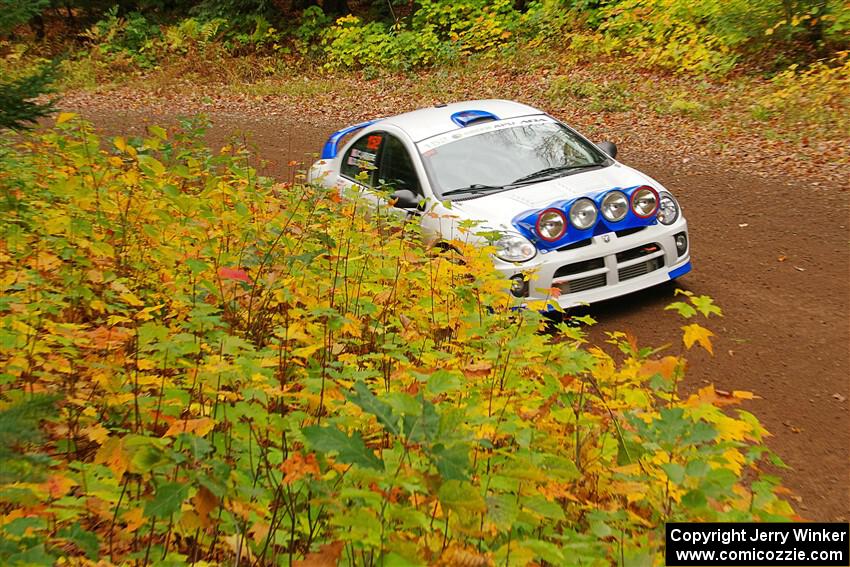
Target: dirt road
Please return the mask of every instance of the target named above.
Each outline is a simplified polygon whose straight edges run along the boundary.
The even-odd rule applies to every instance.
[[[702,160],[637,153],[624,144],[618,157],[650,174],[674,192],[683,205],[690,224],[694,270],[676,285],[712,296],[726,316],[709,322],[716,335],[714,357],[696,349],[688,353],[689,364],[686,391],[692,391],[710,382],[720,389],[752,391],[761,397],[744,404],[774,434],[767,442],[792,469],[778,472],[793,493],[794,506],[803,518],[825,521],[850,520],[850,306],[850,212],[848,187],[767,180]],[[284,118],[219,112],[211,115],[210,143],[221,144],[234,132],[244,136],[268,164],[262,173],[288,179],[294,169],[286,164],[318,150],[335,123],[294,123]],[[602,329],[630,331],[645,345],[671,344],[671,352],[681,351],[680,319],[662,308],[672,301],[673,286],[663,286],[589,308],[599,323],[593,339],[602,341]],[[141,136],[147,123],[173,124],[173,116],[90,108],[77,109],[104,133]]]

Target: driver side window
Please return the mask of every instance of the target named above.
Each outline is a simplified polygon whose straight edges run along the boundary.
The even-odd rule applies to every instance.
[[[365,185],[374,188],[379,153],[384,140],[385,134],[381,132],[375,132],[364,136],[355,142],[344,156],[342,161],[340,174],[353,181],[360,183],[364,172],[366,176]]]
[[[390,134],[386,134],[381,150],[380,163],[377,173],[378,186],[391,192],[400,189],[411,190],[414,194],[422,196],[422,192],[417,174],[411,157],[402,141]]]

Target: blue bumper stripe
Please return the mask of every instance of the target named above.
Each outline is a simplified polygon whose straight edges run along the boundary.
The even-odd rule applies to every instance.
[[[686,274],[691,271],[692,265],[689,260],[687,263],[680,267],[676,269],[669,272],[669,276],[670,280],[677,278]]]

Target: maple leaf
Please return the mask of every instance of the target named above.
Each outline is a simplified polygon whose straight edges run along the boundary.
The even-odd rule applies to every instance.
[[[218,270],[218,274],[221,279],[228,280],[243,281],[241,282],[251,283],[251,279],[247,272],[241,269],[223,267]]]
[[[699,296],[690,298],[691,303],[706,317],[708,317],[712,314],[719,316],[722,316],[722,309],[714,304],[712,298],[706,295],[701,295]]]
[[[143,508],[138,507],[123,513],[121,517],[126,523],[125,531],[132,533],[144,524],[146,520],[143,512]]]
[[[88,340],[87,344],[82,346],[93,349],[114,350],[124,345],[132,336],[131,332],[125,328],[101,326],[93,330],[86,332],[85,336]]]
[[[95,456],[94,462],[98,464],[104,464],[112,470],[117,479],[121,479],[129,464],[128,454],[125,447],[125,439],[122,437],[111,437],[99,448]]]
[[[305,457],[300,453],[295,453],[280,465],[280,470],[285,473],[283,481],[286,484],[290,484],[308,475],[316,477],[320,476],[320,470],[314,454],[312,453]]]
[[[690,349],[694,343],[698,343],[710,353],[713,355],[713,348],[710,339],[714,334],[709,330],[697,324],[686,325],[680,328],[684,331],[683,340],[686,348]]]
[[[205,436],[208,433],[215,427],[215,422],[212,418],[206,417],[184,420],[180,420],[173,422],[163,436],[166,437],[175,436],[181,433],[191,433],[201,437]]]
[[[91,440],[101,446],[109,437],[109,431],[99,423],[95,423],[83,429],[80,432],[84,434]]]
[[[58,115],[56,120],[56,124],[59,125],[71,120],[78,116],[76,113],[68,112],[63,112]]]
[[[676,310],[682,318],[688,319],[694,316],[697,312],[695,308],[688,304],[684,302],[678,301],[679,302],[674,302],[666,306],[663,310]]]
[[[666,356],[659,360],[648,360],[644,361],[640,368],[639,375],[645,377],[651,377],[657,374],[668,380],[673,377],[680,363],[680,359],[674,356]]]
[[[51,498],[56,499],[60,498],[66,495],[72,488],[78,484],[76,481],[68,477],[56,474],[49,477],[48,478],[44,485],[50,495]]]
[[[267,537],[269,533],[270,529],[270,524],[263,522],[255,522],[249,531],[249,534],[256,543],[262,543]]]
[[[705,403],[720,407],[722,406],[735,405],[740,404],[740,398],[733,396],[727,392],[722,390],[716,390],[714,385],[710,385],[700,388],[696,394],[692,394],[688,399],[686,404],[691,407],[695,407]]]
[[[342,541],[331,542],[320,547],[318,551],[307,554],[303,560],[297,560],[293,562],[293,567],[337,567],[343,549],[346,544]]]
[[[485,376],[489,374],[492,368],[492,364],[489,361],[481,360],[476,362],[470,363],[464,367],[463,371],[466,376],[470,377],[481,376]]]
[[[211,523],[208,515],[219,505],[219,500],[209,489],[202,485],[192,500],[196,511],[201,524],[204,528],[209,527]]]

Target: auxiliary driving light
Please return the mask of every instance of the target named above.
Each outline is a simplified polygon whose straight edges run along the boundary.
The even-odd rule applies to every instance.
[[[587,198],[580,198],[574,202],[569,211],[569,216],[571,224],[578,230],[586,230],[594,226],[597,220],[597,208],[593,201]]]
[[[657,210],[659,202],[658,193],[652,188],[648,186],[641,186],[632,194],[631,201],[631,206],[634,213],[641,218],[647,218],[655,214]]]
[[[677,252],[679,257],[683,256],[686,252],[688,248],[688,240],[687,236],[685,232],[675,234],[675,241]]]
[[[511,284],[510,291],[512,295],[518,298],[525,298],[528,294],[528,282],[523,274],[518,274],[511,277]]]
[[[566,231],[566,219],[564,213],[557,209],[551,208],[542,212],[539,216],[535,227],[538,234],[543,240],[550,242],[557,240],[563,236]]]
[[[608,221],[617,222],[623,219],[627,215],[629,206],[628,199],[624,193],[618,190],[614,190],[605,195],[601,203],[601,210],[602,214]]]

